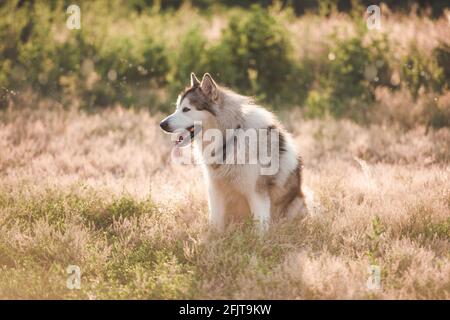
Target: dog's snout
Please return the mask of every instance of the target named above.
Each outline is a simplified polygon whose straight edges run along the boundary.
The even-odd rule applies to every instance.
[[[165,120],[161,121],[160,125],[161,129],[165,131],[170,132],[169,126],[169,122],[168,119],[163,119]]]

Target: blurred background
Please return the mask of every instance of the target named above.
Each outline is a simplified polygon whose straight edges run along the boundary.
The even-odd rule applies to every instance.
[[[296,1],[178,0],[46,1],[0,0],[0,299],[414,299],[450,299],[450,14],[449,1]],[[256,98],[259,103],[275,112],[291,135],[304,161],[303,186],[312,196],[313,214],[306,220],[276,222],[262,242],[249,223],[233,226],[225,234],[208,236],[208,208],[206,190],[200,166],[183,166],[171,160],[173,144],[158,126],[165,113],[172,112],[179,91],[189,84],[191,71],[200,77],[208,71],[219,83]],[[78,266],[81,271],[81,289],[72,291],[68,286],[67,266]],[[380,266],[382,290],[373,290],[367,286],[369,266]],[[376,5],[381,9],[380,29],[368,28],[368,5]],[[76,25],[76,10],[67,12],[71,4],[80,9],[80,29],[67,28]]]
[[[306,118],[326,117],[347,118],[360,122],[396,123],[409,128],[419,124],[438,128],[450,125],[450,100],[448,92],[450,75],[450,57],[449,34],[450,12],[447,1],[366,1],[336,0],[320,1],[270,0],[248,1],[224,0],[173,0],[58,1],[33,1],[12,0],[0,2],[0,108],[35,106],[39,104],[53,104],[90,110],[116,105],[166,112],[172,109],[178,91],[186,86],[192,70],[201,76],[205,72],[211,73],[218,82],[241,93],[254,96],[265,106],[277,110],[299,109]],[[367,5],[376,4],[381,7],[381,28],[369,30],[367,26]],[[81,28],[71,30],[65,26],[70,14],[65,11],[70,4],[78,4],[81,11]]]

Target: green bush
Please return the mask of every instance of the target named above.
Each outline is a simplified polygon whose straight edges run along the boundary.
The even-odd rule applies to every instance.
[[[431,93],[422,95],[420,101],[418,102],[421,108],[417,122],[424,125],[428,128],[429,127],[439,128],[446,127],[450,127],[450,104],[448,98],[442,97],[439,99],[437,98],[435,93]]]
[[[101,27],[101,23],[94,28],[83,28],[79,30],[69,30],[65,28],[65,16],[56,12],[65,12],[62,1],[56,1],[51,5],[42,2],[19,5],[17,1],[10,1],[4,7],[0,7],[2,19],[0,21],[0,38],[8,41],[0,41],[0,84],[2,88],[24,89],[30,87],[36,91],[60,101],[64,104],[72,104],[76,101],[83,106],[109,105],[118,102],[127,105],[134,103],[140,98],[139,91],[140,84],[147,89],[157,88],[164,85],[169,71],[169,64],[165,45],[150,33],[140,33],[138,37],[127,37],[122,35],[108,34],[107,29]]]
[[[51,14],[49,7],[37,4],[36,6],[28,8],[23,8],[13,13],[20,15],[26,15],[28,18],[28,22],[24,24],[17,24],[13,21],[8,22],[5,28],[10,33],[16,32],[21,36],[15,39],[14,48],[17,57],[11,57],[9,61],[12,66],[14,71],[9,78],[8,84],[16,88],[21,87],[22,82],[47,95],[51,89],[55,90],[58,79],[57,75],[60,71],[59,58],[64,59],[66,63],[71,61],[71,54],[67,55],[72,47],[68,45],[64,47],[51,38],[51,24],[50,20]],[[4,53],[1,55],[7,59]],[[64,56],[59,55],[64,53]]]
[[[15,13],[14,10],[14,3],[10,2],[0,6],[0,76],[0,88],[7,88],[11,85],[13,80],[17,75],[14,69],[15,65],[14,61],[18,55],[18,43],[20,43],[21,39],[28,36],[29,24],[29,19],[25,9]],[[13,14],[7,14],[10,12],[14,12]]]
[[[319,118],[324,116],[330,114],[330,109],[333,105],[330,94],[330,90],[325,90],[311,90],[309,93],[305,103],[307,107],[306,110],[306,116],[313,118]]]
[[[104,41],[98,51],[94,61],[95,65],[95,72],[97,72],[100,78],[94,89],[95,94],[99,98],[92,102],[95,105],[106,105],[119,101],[127,105],[135,103],[138,99],[138,92],[132,89],[138,89],[141,85],[145,86],[150,90],[165,85],[167,73],[169,72],[169,63],[165,46],[150,35],[144,38],[134,39],[123,36],[113,36]]]
[[[442,68],[444,75],[445,83],[446,88],[447,86],[447,90],[450,86],[449,84],[450,78],[450,45],[446,43],[440,43],[433,51],[433,55],[439,67]]]
[[[221,81],[239,89],[243,93],[250,94],[279,106],[283,103],[300,103],[305,97],[310,74],[293,59],[291,45],[286,36],[286,30],[265,10],[258,6],[252,6],[250,11],[246,16],[236,15],[231,18],[220,42],[209,51],[209,63],[212,73],[216,74]]]
[[[370,5],[379,3],[379,1],[365,0],[354,1],[346,0],[305,0],[301,1],[287,0],[278,0],[284,7],[291,6],[296,14],[300,15],[306,12],[324,13],[330,11],[331,8],[338,12],[350,12],[356,4],[366,7]],[[426,9],[431,11],[432,16],[438,18],[448,7],[447,2],[443,0],[433,1],[406,1],[384,0],[383,2],[392,10],[407,13],[417,9],[421,11]],[[189,0],[189,3],[196,7],[203,9],[207,9],[219,4],[226,7],[233,7],[238,6],[243,8],[247,8],[256,3],[264,7],[272,5],[275,1],[273,0]],[[188,0],[130,0],[125,3],[139,12],[143,11],[147,8],[155,5],[162,10],[170,10],[177,9]]]
[[[279,13],[276,5],[263,9],[271,1],[252,6],[249,1],[239,4],[249,9],[233,9],[228,12],[213,6],[215,0],[192,1],[193,5],[206,9],[214,7],[215,11],[201,10],[181,5],[183,1],[168,1],[136,0],[126,4],[121,0],[112,4],[106,1],[82,2],[82,30],[68,30],[65,25],[67,1],[57,0],[46,2],[12,0],[0,3],[0,107],[20,99],[21,93],[28,89],[67,105],[86,107],[109,106],[117,103],[126,106],[143,106],[168,113],[175,96],[188,82],[190,71],[201,75],[209,71],[220,84],[228,86],[240,93],[253,96],[275,109],[305,105],[307,116],[320,117],[327,115],[366,121],[372,106],[376,105],[375,94],[377,87],[382,86],[393,89],[406,87],[416,99],[423,94],[446,93],[450,76],[450,50],[448,44],[442,43],[428,56],[413,45],[403,58],[394,59],[385,34],[369,33],[360,11],[361,6],[355,6],[348,18],[357,34],[343,38],[333,36],[319,45],[319,50],[306,48],[301,58],[296,55],[283,21],[293,20],[292,9]],[[218,21],[228,21],[219,36],[212,39],[206,28],[213,25],[210,14],[217,14]],[[427,119],[438,126],[445,125],[446,108],[440,105]],[[337,10],[333,2],[327,1],[321,5],[320,13]],[[234,0],[225,5],[235,5]],[[190,14],[196,19],[186,19]]]
[[[317,116],[323,116],[327,114],[337,117],[349,117],[355,119],[363,120],[368,110],[375,98],[374,92],[376,87],[382,85],[390,85],[389,79],[391,74],[387,54],[388,50],[386,38],[372,39],[368,44],[364,44],[364,33],[359,33],[354,37],[342,40],[335,38],[327,56],[321,59],[323,71],[316,78],[318,89],[309,92],[306,102],[307,114]]]
[[[221,83],[236,89],[241,93],[254,96],[263,101],[269,102],[275,107],[298,104],[304,100],[311,80],[311,72],[304,66],[293,59],[291,46],[286,35],[286,31],[281,26],[269,13],[258,6],[252,6],[250,12],[245,14],[241,13],[232,16],[229,23],[222,36],[216,43],[209,44],[197,27],[187,32],[181,43],[180,50],[175,59],[175,68],[172,86],[176,91],[186,85],[188,74],[193,71],[199,74],[209,72]]]
[[[207,68],[207,58],[209,53],[207,51],[207,41],[197,26],[189,30],[184,36],[181,42],[180,49],[172,58],[174,67],[174,73],[171,79],[171,87],[174,94],[176,93],[186,86],[189,80],[189,74],[193,72],[200,75],[210,71]]]
[[[444,87],[445,81],[444,71],[438,64],[434,56],[428,57],[424,54],[420,52],[416,45],[412,45],[408,53],[408,55],[403,58],[402,75],[402,79],[405,81],[408,88],[415,99],[417,99],[420,90],[441,92]],[[445,58],[442,52],[442,58]]]

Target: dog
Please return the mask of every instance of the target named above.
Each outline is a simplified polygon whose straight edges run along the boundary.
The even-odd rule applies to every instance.
[[[229,222],[244,218],[251,213],[260,233],[264,233],[268,230],[270,221],[278,217],[292,218],[298,216],[304,217],[307,213],[304,195],[302,191],[302,161],[298,155],[292,138],[271,112],[255,104],[252,98],[241,95],[217,84],[209,73],[205,73],[201,81],[192,72],[189,86],[178,96],[175,112],[160,122],[162,130],[173,135],[176,147],[185,147],[194,142],[196,147],[207,151],[200,155],[208,160],[203,163],[205,177],[208,187],[209,220],[211,224],[222,231]],[[260,162],[264,148],[272,149],[265,163]],[[220,133],[222,137],[214,140],[206,138],[208,132]],[[258,145],[256,156],[250,152],[249,144]],[[262,134],[249,134],[250,130],[262,132]],[[263,171],[272,165],[276,170]],[[237,144],[246,148],[236,151]],[[244,162],[235,160],[245,158]]]

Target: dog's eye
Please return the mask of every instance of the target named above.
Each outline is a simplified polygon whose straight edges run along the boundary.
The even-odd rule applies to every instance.
[[[190,108],[186,107],[185,106],[182,110],[183,112],[187,112],[191,110]]]

